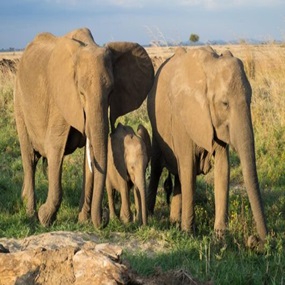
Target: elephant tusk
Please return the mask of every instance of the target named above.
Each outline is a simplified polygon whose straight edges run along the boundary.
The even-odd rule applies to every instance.
[[[88,138],[87,137],[86,147],[86,151],[87,161],[89,168],[89,169],[92,174],[92,164],[91,160],[90,147],[90,142]]]

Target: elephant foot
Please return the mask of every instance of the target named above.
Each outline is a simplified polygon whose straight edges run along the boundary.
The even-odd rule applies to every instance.
[[[125,224],[127,224],[131,222],[132,220],[131,215],[127,216],[129,215],[120,215],[120,220]]]
[[[35,206],[33,202],[31,204],[31,202],[29,203],[27,198],[26,197],[22,197],[23,203],[25,205],[26,209],[26,215],[30,218],[31,216],[31,218],[35,216],[36,216],[36,210]]]
[[[120,220],[125,224],[132,222],[133,218],[131,211],[128,208],[126,209],[121,208],[120,213]]]
[[[222,249],[226,249],[230,244],[234,244],[235,242],[230,234],[228,230],[224,229],[214,229],[213,233],[212,234],[212,240],[213,244],[222,250]]]
[[[26,214],[28,218],[33,218],[31,219],[36,218],[37,218],[37,213],[35,209],[34,208],[30,209],[31,208],[26,208]]]
[[[134,220],[134,222],[137,222],[140,226],[143,225],[147,225],[147,224],[146,220],[144,223],[141,215],[135,215]]]
[[[195,236],[196,234],[196,229],[195,222],[183,224],[183,222],[181,222],[181,230],[189,234],[190,235],[191,235]]]
[[[82,211],[81,211],[78,216],[78,222],[80,223],[84,223],[88,221],[90,217],[90,214],[88,212]]]
[[[117,220],[118,219],[117,215],[113,212],[110,211],[110,219],[113,220]]]
[[[106,227],[108,225],[110,218],[109,210],[107,208],[103,208],[101,212],[101,213],[100,217],[96,216],[92,210],[91,211],[91,218],[93,225],[96,229],[102,229]]]
[[[126,218],[120,217],[120,219],[124,224],[128,224],[132,221],[131,220],[130,218]]]
[[[256,236],[254,235],[252,235],[248,237],[247,243],[247,247],[258,252],[263,252],[265,248],[265,241],[263,241]]]
[[[50,210],[50,208],[47,204],[43,204],[40,208],[38,213],[38,217],[40,222],[44,227],[48,227],[55,221],[57,212],[56,210]]]
[[[170,223],[175,224],[180,224],[181,220],[180,217],[175,216],[171,215],[170,214],[170,218],[168,219],[170,219]]]
[[[174,205],[174,202],[172,202],[170,209],[170,222],[173,223],[181,223],[181,213],[180,206]]]
[[[217,238],[219,240],[224,240],[226,236],[226,232],[228,232],[224,229],[216,229],[214,230],[215,238]]]

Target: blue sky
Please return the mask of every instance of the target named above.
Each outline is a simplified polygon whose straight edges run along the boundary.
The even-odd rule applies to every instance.
[[[285,0],[171,0],[58,0],[10,0],[0,2],[0,49],[12,47],[23,48],[31,41],[36,34],[47,31],[60,36],[78,27],[88,27],[91,31],[96,42],[101,45],[110,41],[133,41],[142,44],[148,44],[153,40],[165,40],[174,42],[187,41],[191,33],[199,34],[201,42],[216,40],[223,40],[227,41],[243,39],[272,40],[285,40]]]

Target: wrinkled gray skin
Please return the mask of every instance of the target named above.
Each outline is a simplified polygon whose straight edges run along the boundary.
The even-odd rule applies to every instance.
[[[145,50],[137,44],[120,42],[107,44],[104,48],[96,44],[89,30],[84,28],[72,32],[62,37],[57,37],[49,33],[39,34],[26,48],[22,56],[18,69],[14,96],[16,121],[20,144],[24,173],[22,196],[26,203],[27,213],[32,216],[36,214],[35,183],[35,174],[37,162],[41,156],[48,160],[48,193],[46,201],[39,209],[38,217],[42,225],[48,226],[55,220],[62,198],[61,174],[64,155],[72,153],[76,148],[85,146],[86,140],[90,143],[86,152],[90,158],[89,164],[90,170],[85,171],[85,175],[90,172],[93,199],[90,205],[94,227],[100,227],[102,223],[102,202],[107,166],[107,145],[109,128],[108,113],[108,106],[110,106],[111,126],[113,127],[116,117],[138,108],[145,98],[153,82],[153,68],[150,60]]]
[[[120,194],[121,200],[120,219],[125,223],[131,222],[132,218],[130,207],[130,191],[133,186],[134,190],[134,193],[136,209],[136,219],[140,224],[147,225],[146,184],[145,173],[150,158],[151,144],[149,135],[146,129],[141,125],[139,124],[136,135],[131,127],[118,124],[118,125],[114,132],[110,135],[108,145],[108,160],[106,184],[106,188],[108,195],[109,209],[111,218],[115,218],[116,216],[114,203],[113,190],[117,190]]]
[[[218,234],[222,234],[227,227],[229,180],[229,143],[237,152],[240,159],[245,184],[260,240],[264,241],[267,234],[267,229],[256,169],[254,139],[251,117],[250,105],[252,92],[241,61],[228,52],[219,56],[211,47],[187,50],[181,48],[176,51],[175,55],[163,64],[157,73],[154,85],[148,97],[148,111],[153,131],[151,170],[151,176],[148,197],[148,211],[153,214],[158,184],[163,165],[167,167],[171,173],[175,175],[175,182],[171,204],[170,221],[181,223],[182,230],[192,231],[194,224],[194,198],[196,179],[196,175],[208,172],[211,166],[210,159],[214,156],[215,216],[214,228]]]

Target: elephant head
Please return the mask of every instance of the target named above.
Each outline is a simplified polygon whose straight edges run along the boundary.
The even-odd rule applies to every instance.
[[[157,74],[155,82],[148,101],[148,109],[154,132],[154,137],[159,142],[161,150],[166,143],[175,154],[180,172],[183,167],[183,157],[179,153],[183,153],[179,146],[186,146],[193,151],[191,140],[196,146],[196,150],[208,160],[208,156],[212,154],[215,156],[215,189],[216,211],[215,230],[223,230],[225,226],[229,177],[229,170],[227,145],[232,145],[240,157],[244,179],[252,210],[260,237],[264,240],[267,234],[266,224],[259,186],[256,168],[254,139],[250,108],[252,92],[241,61],[235,57],[229,52],[219,55],[210,47],[187,50],[179,48],[173,57],[166,61]],[[176,127],[167,138],[167,132],[163,126],[163,117]],[[164,150],[164,155],[170,166],[171,164],[168,153]],[[160,104],[164,104],[164,111],[167,115],[160,113]],[[175,137],[180,137],[180,143]],[[204,166],[208,169],[208,163]],[[200,172],[194,170],[195,174]],[[183,189],[183,182],[180,183]]]
[[[109,98],[111,130],[114,129],[115,122],[118,117],[126,114],[140,107],[140,106],[145,99],[152,86],[154,78],[154,72],[152,63],[145,49],[136,43],[128,42],[111,42],[106,44],[104,49],[111,61],[113,77],[114,79],[112,89]],[[98,47],[93,38],[90,31],[87,29],[78,29],[64,36],[83,43],[84,45]]]

